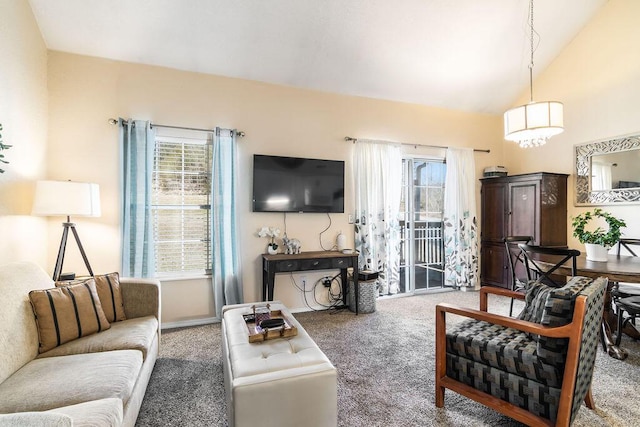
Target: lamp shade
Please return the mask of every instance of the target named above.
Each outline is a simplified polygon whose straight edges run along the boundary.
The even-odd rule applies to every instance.
[[[32,212],[33,215],[52,216],[85,216],[96,217],[101,215],[99,191],[99,184],[66,181],[37,181]]]
[[[546,101],[542,102],[535,102],[510,109],[504,113],[504,125],[505,139],[519,143],[523,147],[543,145],[550,137],[564,132],[563,115],[563,104],[556,101]]]

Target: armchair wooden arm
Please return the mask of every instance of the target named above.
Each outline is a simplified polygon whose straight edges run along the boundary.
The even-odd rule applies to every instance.
[[[525,296],[523,293],[512,290],[501,288],[493,287],[489,287],[485,286],[480,289],[480,310],[484,311],[488,311],[488,295],[490,294],[508,297],[514,299],[524,300]]]

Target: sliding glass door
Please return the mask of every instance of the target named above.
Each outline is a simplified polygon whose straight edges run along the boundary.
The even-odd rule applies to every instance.
[[[419,290],[430,290],[443,288],[443,267],[444,260],[443,225],[444,187],[446,166],[443,160],[407,158],[403,160],[403,171],[401,213],[400,223],[401,231],[400,292],[413,292]]]

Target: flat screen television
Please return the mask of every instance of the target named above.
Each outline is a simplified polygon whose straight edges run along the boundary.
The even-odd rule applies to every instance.
[[[253,160],[253,212],[295,212],[344,213],[344,161],[273,156],[255,154]]]

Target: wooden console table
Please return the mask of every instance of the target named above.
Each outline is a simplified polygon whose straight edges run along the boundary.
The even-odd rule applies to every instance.
[[[263,272],[262,295],[263,301],[273,301],[275,278],[275,273],[283,273],[314,270],[322,270],[339,269],[342,286],[343,303],[347,305],[348,280],[347,273],[348,268],[353,268],[353,273],[355,305],[356,316],[358,313],[358,253],[346,254],[336,251],[316,251],[312,252],[303,252],[299,254],[278,254],[274,255],[266,254],[262,254],[263,262]]]

